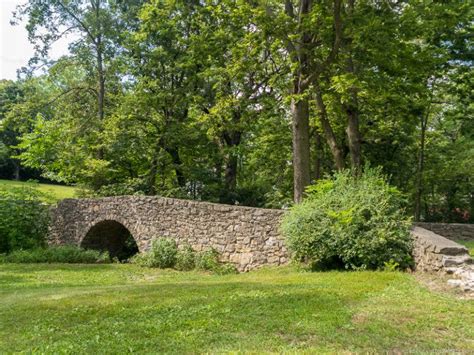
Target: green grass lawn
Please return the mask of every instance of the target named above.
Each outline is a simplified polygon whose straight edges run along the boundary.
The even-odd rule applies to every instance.
[[[36,188],[40,191],[49,195],[55,200],[59,200],[67,198],[71,198],[76,197],[77,188],[73,187],[60,185],[46,184],[30,182],[23,182],[8,180],[0,180],[0,187],[6,187],[4,188],[15,187],[19,187],[28,186]]]
[[[383,272],[337,272],[315,273],[299,272],[289,267],[266,269],[238,275],[217,276],[194,272],[181,272],[146,269],[131,265],[85,265],[8,264],[0,266],[0,353],[20,352],[49,353],[115,353],[138,352],[142,353],[237,352],[372,352],[392,351],[396,352],[453,351],[474,353],[474,301],[457,299],[453,295],[434,293],[422,286],[410,274]]]

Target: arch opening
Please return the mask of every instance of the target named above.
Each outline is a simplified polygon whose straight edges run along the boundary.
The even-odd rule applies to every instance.
[[[136,242],[129,230],[119,222],[112,220],[106,220],[98,223],[91,227],[84,238],[81,243],[81,247],[85,249],[91,249],[103,251],[108,251],[111,258],[116,258],[121,261],[125,261],[140,251],[139,250]]]

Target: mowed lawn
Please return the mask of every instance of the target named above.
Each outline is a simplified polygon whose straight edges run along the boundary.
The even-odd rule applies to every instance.
[[[0,180],[0,188],[9,188],[28,187],[32,187],[52,197],[50,198],[55,201],[67,198],[72,198],[76,197],[77,188],[73,187],[60,185],[48,184],[29,182],[25,182],[9,180]]]
[[[421,286],[410,274],[383,272],[334,272],[318,273],[300,272],[290,267],[266,269],[238,275],[218,276],[195,272],[182,272],[144,269],[131,265],[11,265],[0,265],[0,353],[20,352],[59,353],[93,353],[232,352],[372,352],[393,351],[397,352],[452,351],[474,352],[474,301],[458,299],[451,295],[434,293]]]

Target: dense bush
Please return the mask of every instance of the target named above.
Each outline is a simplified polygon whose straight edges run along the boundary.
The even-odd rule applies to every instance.
[[[152,241],[151,247],[149,251],[145,253],[136,254],[135,256],[130,259],[130,262],[137,264],[141,266],[163,268],[174,268],[176,264],[178,249],[175,241],[169,238],[157,238]]]
[[[31,187],[23,187],[19,188],[9,187],[0,187],[0,253],[7,253],[19,249],[27,249],[44,246],[48,228],[49,219],[48,206],[43,202],[48,197]]]
[[[288,245],[294,259],[303,262],[316,269],[343,267],[347,269],[374,269],[383,268],[387,263],[403,268],[410,267],[412,242],[409,233],[410,221],[403,212],[404,200],[401,194],[396,188],[389,186],[379,169],[367,169],[360,177],[354,177],[349,171],[338,173],[331,179],[323,180],[308,188],[306,198],[301,204],[295,205],[283,220],[282,229],[287,238]]]
[[[177,255],[176,262],[176,269],[182,271],[187,271],[191,270],[195,268],[195,264],[196,254],[190,245],[186,245],[181,249],[179,250]]]
[[[196,268],[200,270],[209,271],[216,270],[219,266],[219,253],[214,249],[211,249],[204,251],[196,255]]]
[[[189,245],[185,245],[180,251],[174,240],[167,238],[158,238],[153,241],[150,250],[146,252],[138,254],[131,258],[130,262],[138,265],[147,267],[172,268],[183,271],[188,271],[194,269],[209,271],[219,274],[237,273],[237,270],[233,265],[219,262],[219,254],[214,248],[197,254]]]
[[[178,252],[177,246],[175,241],[169,238],[160,238],[153,241],[149,253],[150,267],[167,268],[173,268],[176,264],[176,260]]]
[[[36,248],[28,250],[17,250],[8,254],[0,255],[0,262],[7,263],[107,263],[111,262],[108,252],[102,252],[95,250],[87,250],[73,246],[55,246],[57,247],[41,248]]]
[[[222,263],[219,259],[219,254],[217,250],[213,249],[210,249],[197,254],[196,255],[195,263],[198,270],[209,271],[219,274],[237,273],[235,266],[229,263]]]

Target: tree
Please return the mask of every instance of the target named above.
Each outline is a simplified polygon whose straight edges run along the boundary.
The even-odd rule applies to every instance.
[[[290,107],[292,119],[293,145],[294,197],[295,203],[302,200],[305,187],[310,183],[310,147],[309,130],[310,106],[309,102],[310,96],[309,90],[312,85],[317,86],[321,76],[336,59],[338,54],[341,41],[341,1],[337,0],[331,1],[315,2],[311,0],[301,0],[295,4],[290,0],[281,5],[276,3],[267,7],[267,31],[281,43],[281,48],[275,48],[274,56],[279,55],[283,52],[287,54],[291,78],[288,83],[288,96],[291,102]],[[329,125],[323,125],[328,140],[332,139]],[[322,121],[327,124],[326,117],[322,114]]]

